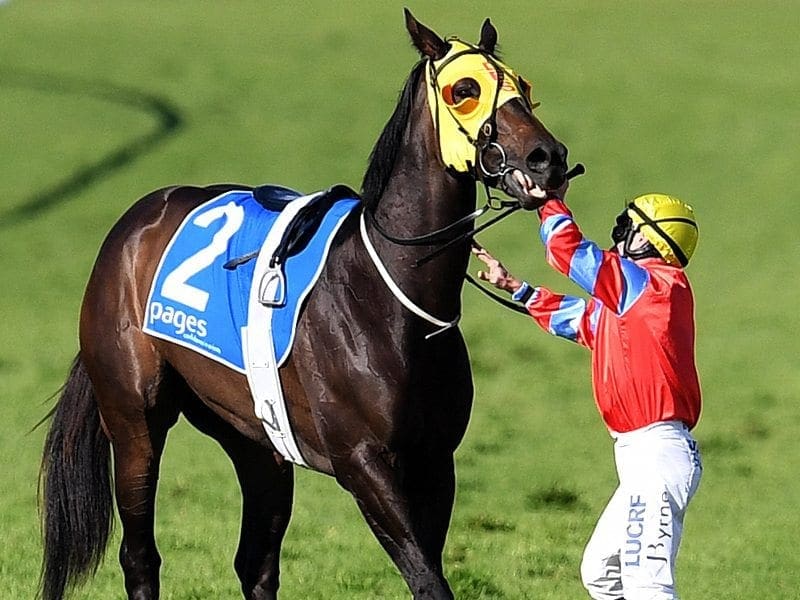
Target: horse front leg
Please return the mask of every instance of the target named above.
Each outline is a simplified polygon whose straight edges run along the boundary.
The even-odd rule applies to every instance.
[[[392,453],[378,444],[363,442],[354,447],[347,460],[334,465],[337,479],[353,496],[376,537],[397,566],[416,600],[451,600],[453,594],[443,574],[441,557],[453,502],[453,483],[454,477],[451,457],[449,473],[439,472],[443,480],[430,490],[415,489],[417,479],[405,477],[406,466],[411,466],[405,455]]]
[[[404,486],[417,527],[424,546],[431,555],[436,557],[441,569],[441,560],[451,519],[455,495],[455,470],[453,453],[446,450],[424,450],[416,448],[405,456],[404,475]]]

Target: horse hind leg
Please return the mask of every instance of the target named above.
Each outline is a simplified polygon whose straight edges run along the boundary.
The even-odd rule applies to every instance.
[[[249,600],[276,600],[279,583],[279,569],[280,547],[291,516],[293,493],[293,467],[287,462],[277,460],[273,450],[242,435],[199,400],[185,403],[181,410],[192,425],[218,442],[232,461],[242,492],[242,517],[239,543],[234,563],[235,569],[240,580],[243,594]]]
[[[154,536],[155,499],[161,457],[169,428],[178,420],[177,400],[163,379],[160,367],[152,354],[143,353],[127,361],[123,357],[101,366],[96,363],[90,371],[104,425],[112,441],[116,503],[123,530],[119,558],[123,571],[128,599],[145,600],[159,598],[159,573],[161,562]]]

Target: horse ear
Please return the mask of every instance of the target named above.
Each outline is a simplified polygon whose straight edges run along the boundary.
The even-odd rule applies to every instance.
[[[487,17],[482,26],[479,47],[490,54],[494,53],[498,37],[497,31],[488,18]]]
[[[446,42],[434,32],[418,21],[415,18],[407,8],[404,8],[407,29],[415,46],[420,52],[423,57],[427,57],[433,60],[438,60],[444,57],[450,49],[450,45]]]

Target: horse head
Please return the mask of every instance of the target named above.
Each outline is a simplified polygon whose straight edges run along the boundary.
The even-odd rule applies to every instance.
[[[406,26],[414,44],[427,64],[425,69],[428,103],[438,138],[441,161],[449,171],[469,175],[514,197],[524,209],[536,209],[548,198],[560,195],[567,178],[567,150],[534,115],[530,84],[494,55],[498,32],[487,18],[483,24],[479,43],[474,45],[454,37],[444,39],[421,23],[406,9]]]

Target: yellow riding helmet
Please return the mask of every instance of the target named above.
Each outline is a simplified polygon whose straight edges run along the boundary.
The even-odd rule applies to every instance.
[[[698,228],[693,208],[675,197],[663,194],[653,193],[637,197],[628,206],[628,213],[634,225],[653,246],[666,262],[678,266],[685,267],[695,250],[698,239]]]

